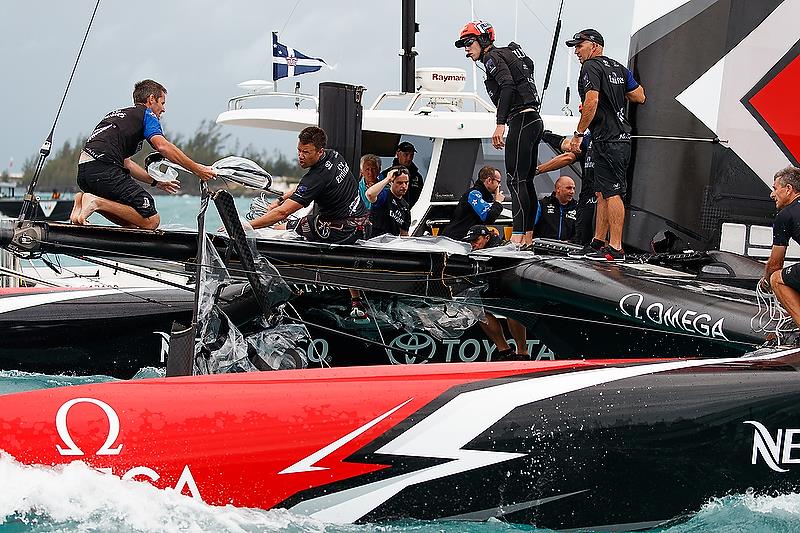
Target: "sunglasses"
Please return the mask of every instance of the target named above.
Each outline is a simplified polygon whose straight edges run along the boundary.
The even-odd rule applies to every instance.
[[[469,48],[477,39],[475,38],[469,37],[471,38],[467,38],[463,39],[463,47],[465,48]]]

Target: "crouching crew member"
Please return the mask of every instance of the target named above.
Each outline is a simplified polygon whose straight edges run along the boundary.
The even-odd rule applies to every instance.
[[[790,166],[778,171],[775,175],[771,197],[780,211],[773,222],[773,246],[765,268],[765,276],[760,282],[762,289],[773,290],[777,298],[786,311],[790,314],[796,325],[800,325],[800,263],[783,268],[785,255],[791,238],[800,244],[800,169]],[[800,346],[800,336],[794,334],[784,344]]]
[[[317,213],[300,218],[295,230],[309,241],[339,244],[352,244],[361,239],[369,237],[369,216],[360,196],[357,183],[346,162],[339,153],[331,149],[326,149],[327,139],[326,133],[319,127],[312,126],[301,130],[298,139],[298,164],[308,171],[293,190],[288,191],[269,206],[267,213],[250,222],[254,229],[270,226],[285,219],[292,214],[314,201]],[[363,319],[367,316],[357,290],[351,289],[352,304],[351,317]]]
[[[478,178],[474,185],[462,195],[454,211],[450,223],[442,230],[442,235],[455,240],[460,240],[464,237],[471,226],[478,224],[493,224],[503,211],[502,203],[505,198],[500,188],[502,178],[500,172],[495,167],[485,166],[479,171]]]

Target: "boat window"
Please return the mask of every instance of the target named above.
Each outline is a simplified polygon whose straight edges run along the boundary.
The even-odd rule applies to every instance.
[[[414,155],[413,162],[418,168],[423,180],[427,177],[433,150],[433,139],[426,137],[407,135],[399,135],[368,131],[362,132],[362,155],[370,153],[377,155],[381,158],[381,168],[386,169],[391,166],[396,154],[396,147],[402,142],[409,142],[413,144],[416,150]]]
[[[457,201],[460,197],[474,182],[477,176],[476,161],[479,157],[481,143],[480,139],[445,139],[443,145],[435,186],[432,195],[432,201]]]

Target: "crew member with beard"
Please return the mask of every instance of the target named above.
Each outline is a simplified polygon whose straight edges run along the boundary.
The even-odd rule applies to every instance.
[[[458,241],[464,237],[471,226],[478,224],[493,224],[503,211],[502,203],[505,198],[501,191],[500,186],[502,179],[500,172],[495,167],[485,166],[479,171],[478,178],[473,186],[462,195],[454,211],[449,224],[443,229],[441,235]]]

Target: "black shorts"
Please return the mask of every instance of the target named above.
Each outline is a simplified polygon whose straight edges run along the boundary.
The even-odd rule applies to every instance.
[[[620,141],[598,141],[592,140],[587,158],[591,157],[594,181],[594,190],[601,193],[605,199],[614,196],[624,196],[627,191],[627,169],[630,158],[631,147],[630,142]]]
[[[796,291],[800,292],[800,263],[786,267],[781,270],[781,277],[784,283],[785,284]]]
[[[344,222],[340,221],[333,223],[323,221],[316,215],[307,215],[299,220],[297,224],[293,229],[307,240],[314,242],[321,242],[333,244],[353,244],[358,240],[370,237],[371,226],[367,217],[360,217],[351,221]]]
[[[139,213],[143,218],[149,218],[157,213],[153,197],[146,191],[122,168],[113,164],[95,160],[84,163],[78,165],[77,183],[82,191],[131,207]]]

